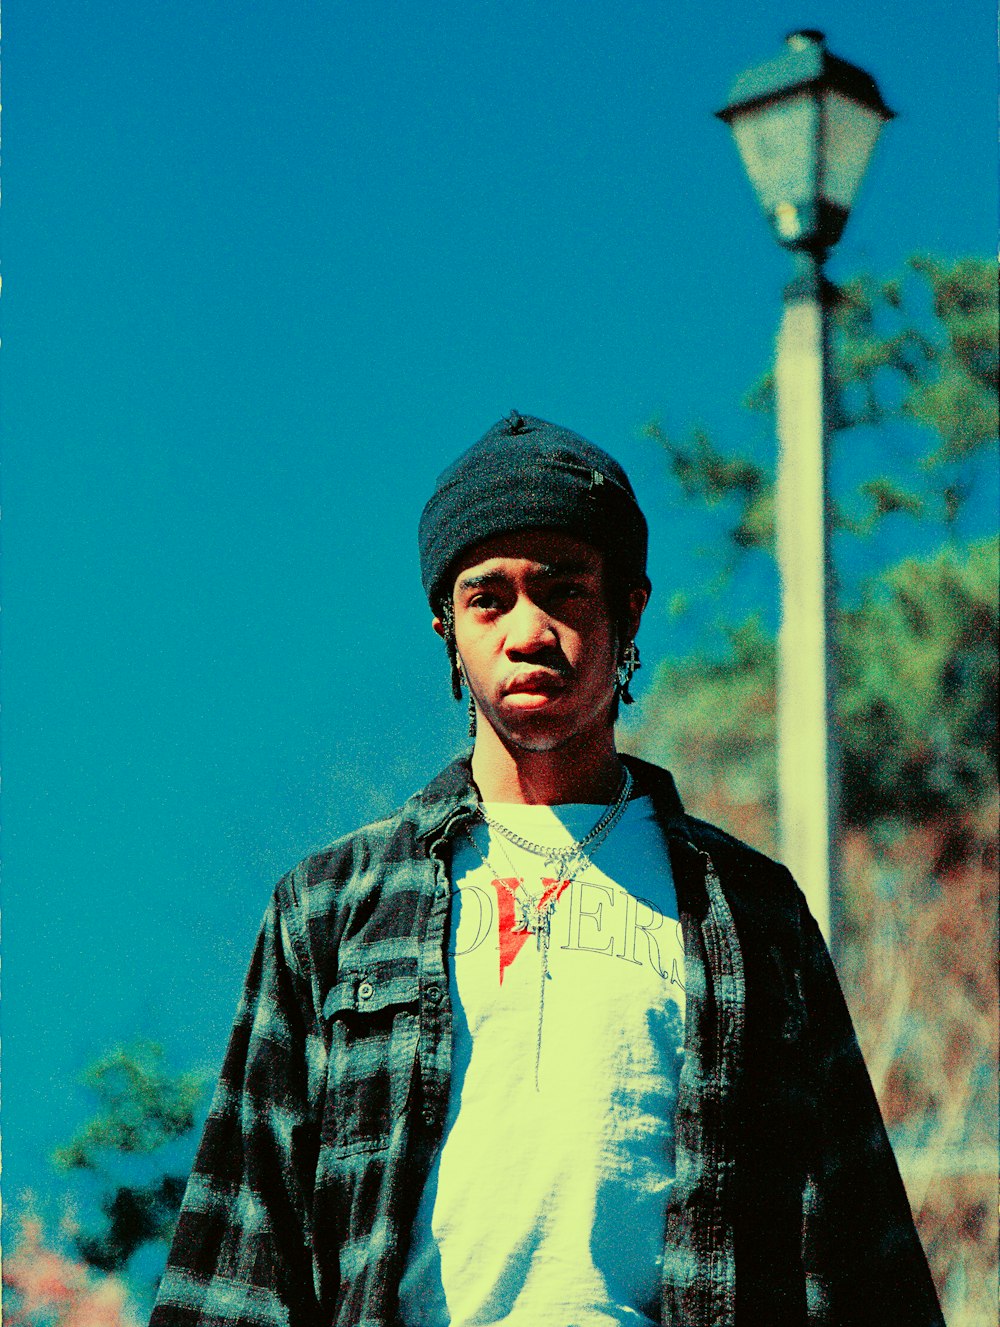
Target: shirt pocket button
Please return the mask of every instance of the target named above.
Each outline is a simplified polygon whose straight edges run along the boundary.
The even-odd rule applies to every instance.
[[[358,987],[357,994],[359,1001],[366,1001],[371,999],[374,994],[374,986],[369,980],[363,980]]]

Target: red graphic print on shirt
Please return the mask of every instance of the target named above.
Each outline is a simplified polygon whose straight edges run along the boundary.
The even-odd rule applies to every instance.
[[[529,927],[517,925],[514,898],[512,892],[523,887],[523,881],[512,877],[492,881],[497,894],[499,943],[499,979],[502,986],[505,969],[510,966],[523,946],[525,941],[533,932]],[[552,907],[570,883],[567,879],[562,881],[551,878],[542,878],[543,893],[533,902],[542,922],[551,901]]]

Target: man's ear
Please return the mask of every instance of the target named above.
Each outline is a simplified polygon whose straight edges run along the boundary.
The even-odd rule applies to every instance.
[[[435,615],[432,619],[432,628],[443,640],[445,637],[445,630],[443,622],[440,617]]]
[[[648,603],[651,592],[649,588],[639,586],[632,589],[629,594],[629,618],[631,633],[633,639],[638,631],[643,613]]]

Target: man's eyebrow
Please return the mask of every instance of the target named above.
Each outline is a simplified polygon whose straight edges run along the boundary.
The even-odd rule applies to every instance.
[[[578,576],[593,575],[597,574],[597,567],[588,561],[577,559],[567,559],[553,562],[541,563],[530,571],[530,578],[539,580]],[[507,583],[510,577],[500,569],[475,574],[461,575],[458,579],[456,588],[460,591],[467,591]]]
[[[492,571],[471,575],[463,575],[459,577],[456,588],[460,591],[478,589],[487,586],[505,583],[507,578],[501,571]]]
[[[537,570],[533,570],[531,576],[539,578],[551,578],[580,576],[597,573],[597,567],[591,562],[580,559],[567,559],[549,563],[540,564]]]

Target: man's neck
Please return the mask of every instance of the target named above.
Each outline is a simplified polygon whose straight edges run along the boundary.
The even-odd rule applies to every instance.
[[[472,757],[473,777],[482,800],[530,804],[554,805],[575,802],[612,802],[622,782],[622,766],[615,748],[613,728],[598,733],[582,735],[554,751],[527,751],[503,742],[488,724],[481,724]]]

